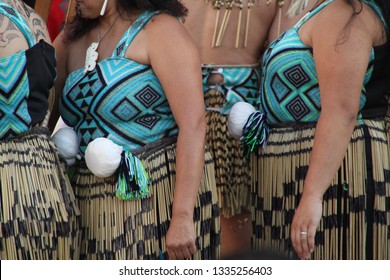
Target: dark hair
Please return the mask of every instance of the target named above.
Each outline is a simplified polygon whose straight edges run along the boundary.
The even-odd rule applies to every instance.
[[[37,0],[23,0],[23,2],[30,6],[32,8],[34,8],[36,1]]]
[[[388,0],[366,0],[367,2],[371,2],[377,5],[380,9],[383,16],[384,22],[385,20],[386,27],[384,31],[384,34],[387,40],[390,38],[390,1]],[[353,16],[360,13],[362,9],[362,3],[366,1],[359,0],[360,4],[361,4],[360,8],[357,8],[356,2],[358,2],[355,0],[346,0],[349,4],[353,6]]]
[[[186,16],[188,11],[184,5],[178,0],[117,0],[117,8],[120,15],[124,13],[130,13],[136,9],[151,11],[155,11],[160,10],[168,13],[176,17],[182,17]],[[72,41],[76,40],[81,37],[86,33],[93,28],[98,25],[99,21],[98,19],[85,19],[81,17],[76,13],[75,17],[66,25],[65,30],[65,41]]]
[[[352,7],[352,14],[350,18],[346,24],[344,30],[339,39],[337,46],[348,40],[349,32],[348,34],[348,29],[355,16],[361,13],[363,9],[363,2],[369,2],[373,3],[380,8],[384,21],[386,25],[383,34],[383,35],[387,42],[390,38],[390,0],[364,0],[366,1],[360,0],[343,0],[347,3]],[[326,0],[321,1],[317,1],[313,8],[313,9],[323,2]]]

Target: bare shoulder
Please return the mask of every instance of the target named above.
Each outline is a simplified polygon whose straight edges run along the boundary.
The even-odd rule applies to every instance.
[[[362,2],[357,1],[353,1],[351,5],[348,1],[336,0],[330,4],[316,15],[319,21],[328,23],[329,29],[332,25],[336,25],[340,22],[350,22],[355,25],[358,24],[365,24],[369,27],[373,22],[379,19],[373,9],[366,4]]]
[[[64,48],[65,44],[64,38],[65,40],[65,34],[63,30],[56,36],[56,37],[54,41],[53,40],[53,45],[56,49],[63,48]]]
[[[178,18],[166,13],[159,13],[151,18],[147,25],[145,26],[145,30],[152,33],[159,33],[164,36],[172,38],[175,33],[171,33],[174,32],[186,32],[184,27],[182,21]]]
[[[19,50],[27,48],[27,45],[25,41],[24,36],[17,26],[6,16],[4,14],[0,14],[0,57],[4,57],[10,55]]]
[[[165,13],[161,13],[152,18],[146,27],[146,51],[152,65],[156,61],[161,61],[162,58],[176,60],[181,59],[185,61],[194,58],[199,58],[199,52],[193,40],[180,20],[175,17]]]
[[[51,42],[47,27],[45,22],[37,12],[32,8],[26,4],[22,1],[15,1],[14,7],[17,9],[20,14],[24,17],[33,33],[33,34],[37,41],[41,40],[42,39],[48,42]]]
[[[126,52],[126,57],[144,64],[149,65],[161,58],[176,57],[183,55],[192,55],[198,52],[198,50],[193,40],[179,19],[166,13],[159,13],[151,18],[143,28],[137,35],[132,42]],[[187,51],[183,51],[184,48]]]
[[[327,5],[327,6],[321,9],[313,18],[320,21],[326,21],[331,25],[332,25],[335,19],[336,23],[340,20],[344,21],[348,21],[351,17],[353,13],[354,9],[359,9],[359,7],[353,6],[346,2],[347,1],[339,0],[335,0]]]
[[[362,36],[366,36],[374,39],[376,35],[374,34],[379,34],[382,28],[380,23],[375,15],[375,12],[365,4],[357,1],[352,5],[346,1],[340,0],[335,0],[313,17],[313,30],[317,30],[318,37],[321,36],[325,37],[332,36],[339,38],[340,35],[350,34],[350,32],[358,32]]]
[[[147,42],[147,46],[151,49],[159,48],[163,47],[171,49],[176,49],[177,47],[196,48],[195,44],[192,38],[189,34],[181,21],[177,18],[173,16],[166,13],[162,13],[153,17],[148,23],[145,27],[145,35]]]
[[[146,26],[146,28],[150,28],[154,30],[161,30],[167,28],[171,28],[180,27],[183,25],[181,20],[178,18],[174,16],[164,12],[161,12],[152,17],[149,22]]]
[[[0,57],[3,57],[11,55],[21,50],[27,49],[28,45],[24,35],[15,22],[5,13],[0,13]],[[15,10],[17,8],[13,6]]]

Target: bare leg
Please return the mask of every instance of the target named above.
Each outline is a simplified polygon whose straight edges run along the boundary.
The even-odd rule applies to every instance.
[[[221,215],[221,255],[222,259],[226,258],[238,252],[245,251],[250,251],[251,247],[252,226],[251,223],[251,213],[248,211],[246,211],[234,216],[230,218],[225,218]]]

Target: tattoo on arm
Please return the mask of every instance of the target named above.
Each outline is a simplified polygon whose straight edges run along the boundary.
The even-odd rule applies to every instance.
[[[4,16],[5,15],[0,14],[0,48],[6,48],[13,39],[20,38],[19,30],[15,25],[9,18]]]
[[[38,38],[46,38],[46,36],[43,31],[45,27],[44,26],[43,21],[39,18],[33,18],[33,22],[32,20],[33,25],[34,35],[37,41],[38,41]]]
[[[34,33],[34,35],[37,41],[39,41],[39,38],[46,38],[45,34],[40,30],[36,30]]]
[[[37,18],[34,18],[33,20],[33,24],[34,28],[36,27],[40,29],[43,29],[44,27],[44,26],[41,19]]]
[[[36,11],[27,5],[22,1],[19,1],[17,6],[16,7],[19,12],[27,17],[27,20],[30,24],[32,30],[31,31],[37,41],[41,38],[46,39],[47,39],[45,34],[43,30],[47,27],[46,26],[43,21],[36,12]]]
[[[29,7],[28,9],[28,7],[22,0],[21,5],[22,3],[22,7],[27,17],[30,18],[31,11]]]

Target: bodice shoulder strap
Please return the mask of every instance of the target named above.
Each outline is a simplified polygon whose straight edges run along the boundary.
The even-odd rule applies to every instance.
[[[305,15],[295,26],[295,27],[298,31],[304,23],[305,23],[311,18],[327,6],[331,3],[335,1],[333,0],[327,0],[320,4],[312,10]]]
[[[20,30],[23,34],[27,41],[30,47],[34,46],[36,44],[36,40],[32,33],[30,28],[27,22],[26,21],[15,8],[5,3],[0,3],[0,14],[2,14],[10,19]]]
[[[123,57],[126,51],[133,40],[140,31],[148,22],[152,17],[156,15],[161,13],[161,11],[143,11],[124,34],[121,39],[114,51],[113,56],[114,57]]]

